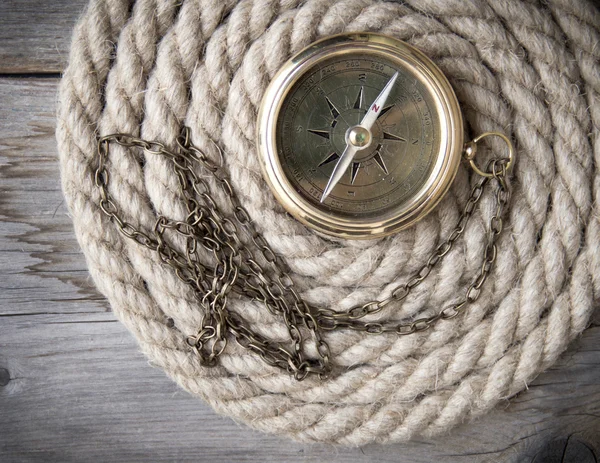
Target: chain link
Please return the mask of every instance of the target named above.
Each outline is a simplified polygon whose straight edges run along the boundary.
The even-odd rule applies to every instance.
[[[228,344],[228,334],[241,346],[255,352],[268,364],[283,369],[300,381],[313,373],[324,379],[331,371],[331,355],[329,346],[323,337],[323,332],[344,328],[375,334],[388,333],[406,335],[426,330],[439,320],[457,317],[468,304],[477,300],[495,262],[497,253],[496,241],[503,228],[502,216],[511,196],[507,185],[507,159],[491,160],[484,175],[473,187],[456,226],[445,241],[440,244],[426,262],[408,281],[393,288],[389,297],[353,307],[345,312],[311,306],[302,299],[296,290],[287,266],[255,228],[248,212],[241,204],[222,168],[223,158],[220,149],[218,163],[190,143],[190,129],[185,126],[177,139],[177,148],[171,151],[163,144],[120,133],[104,136],[97,141],[98,165],[93,179],[100,192],[99,208],[112,220],[123,235],[156,252],[162,262],[172,267],[176,275],[193,289],[205,314],[197,333],[185,340],[200,357],[204,365],[213,366]],[[497,184],[495,195],[496,209],[488,224],[488,235],[481,268],[459,301],[430,316],[402,322],[366,322],[363,318],[377,313],[390,303],[403,301],[422,282],[450,251],[456,241],[463,233],[468,221],[481,197],[485,186],[493,178]],[[137,148],[170,160],[179,182],[180,193],[186,204],[186,218],[182,222],[159,216],[151,232],[142,231],[124,220],[109,192],[109,177],[107,167],[110,142],[128,148]],[[240,315],[228,309],[228,300],[232,291],[240,296],[260,302],[272,313],[282,317],[287,327],[290,342],[286,344],[270,340],[252,330]],[[208,183],[196,173],[194,163],[200,164],[204,170],[216,180],[228,198],[233,214],[229,218],[218,208],[211,195]],[[164,238],[167,230],[181,236],[185,243],[183,251],[178,251]],[[304,347],[308,334],[312,338],[317,354],[316,358],[305,358]],[[213,257],[212,266],[204,262],[202,252]],[[246,241],[241,239],[241,230],[246,236]]]

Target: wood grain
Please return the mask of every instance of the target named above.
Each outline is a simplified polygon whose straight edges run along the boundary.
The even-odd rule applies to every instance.
[[[62,72],[68,60],[68,47],[73,26],[87,3],[87,0],[54,0],[50,1],[30,0],[1,0],[0,5],[0,74],[20,74],[39,73],[50,74]]]
[[[60,189],[54,137],[54,108],[57,79],[0,78],[0,175],[3,193],[0,197],[0,359],[0,461],[79,461],[91,459],[105,461],[290,461],[396,461],[399,455],[412,462],[532,461],[547,443],[559,439],[585,443],[596,456],[600,449],[600,324],[596,322],[564,355],[558,365],[539,377],[527,390],[475,423],[467,424],[444,438],[391,446],[370,445],[361,449],[340,449],[322,445],[291,444],[284,439],[262,435],[220,417],[200,401],[177,389],[159,370],[150,367],[125,329],[116,321],[104,299],[93,288],[73,233]]]
[[[45,43],[50,35],[66,37],[82,2],[19,0],[0,3],[0,71],[14,76],[0,78],[0,462],[163,461],[276,462],[495,462],[595,462],[600,454],[600,312],[591,327],[576,341],[553,368],[539,376],[527,389],[477,421],[460,426],[445,437],[399,445],[372,445],[357,449],[292,443],[285,439],[261,434],[216,415],[207,405],[177,388],[160,370],[151,367],[90,280],[61,193],[54,133],[54,116],[58,79],[50,75],[64,66],[67,39],[57,39],[57,53],[40,54],[33,44]],[[26,13],[34,15],[50,14],[38,31]],[[44,76],[25,77],[20,74],[44,72]],[[11,34],[12,46],[3,40]]]

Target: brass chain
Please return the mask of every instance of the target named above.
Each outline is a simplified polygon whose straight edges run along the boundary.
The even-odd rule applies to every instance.
[[[457,317],[466,305],[477,300],[496,259],[497,250],[496,241],[502,229],[502,217],[510,195],[506,178],[511,159],[495,159],[490,162],[484,176],[473,187],[456,226],[445,241],[438,246],[423,266],[407,282],[394,287],[389,297],[356,306],[345,312],[337,312],[331,309],[314,307],[306,303],[297,292],[284,260],[274,252],[262,235],[257,232],[246,209],[240,203],[220,162],[213,161],[191,143],[189,128],[184,127],[176,141],[177,149],[169,150],[163,143],[144,140],[122,132],[99,138],[97,147],[98,161],[94,181],[100,192],[99,208],[112,220],[123,235],[156,252],[163,263],[172,267],[176,275],[193,289],[205,314],[197,334],[187,337],[187,343],[198,353],[204,365],[213,366],[231,338],[241,346],[255,352],[268,364],[285,370],[300,381],[310,374],[325,378],[331,371],[330,349],[323,337],[324,331],[346,328],[375,334],[389,332],[405,335],[429,329],[437,320]],[[481,197],[485,186],[491,178],[496,180],[496,210],[490,220],[481,269],[468,287],[463,298],[433,315],[403,322],[369,322],[360,319],[379,312],[390,303],[403,301],[430,273],[435,266],[449,253],[457,239],[463,234],[468,220]],[[179,222],[159,215],[152,231],[142,231],[123,219],[109,192],[109,179],[107,165],[110,142],[124,147],[142,149],[147,153],[163,156],[172,162],[186,206],[186,219]],[[290,339],[288,345],[268,339],[252,330],[241,316],[227,307],[231,291],[237,294],[262,303],[272,313],[283,317]],[[208,183],[196,173],[195,164],[199,164],[206,173],[212,175],[228,197],[233,213],[228,217],[218,208],[211,195]],[[183,252],[172,247],[164,237],[167,230],[177,234],[186,242]],[[312,336],[318,358],[306,358],[303,347],[307,333]],[[213,257],[212,267],[203,262],[202,250]],[[476,146],[472,143],[466,154],[472,164]],[[242,229],[246,235],[246,242],[239,237]],[[264,262],[259,262],[258,254]]]

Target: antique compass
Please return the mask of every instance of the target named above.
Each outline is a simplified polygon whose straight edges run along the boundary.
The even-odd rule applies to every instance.
[[[352,33],[330,37],[314,43],[287,62],[273,79],[266,92],[260,108],[257,137],[261,162],[266,179],[276,197],[288,212],[308,226],[327,234],[347,238],[370,238],[389,234],[411,225],[430,211],[444,195],[455,176],[463,148],[463,122],[456,97],[446,78],[433,62],[415,48],[394,38],[372,33]]]
[[[506,177],[515,155],[509,139],[499,132],[484,133],[463,145],[463,122],[456,97],[443,73],[417,49],[390,37],[368,33],[355,33],[330,37],[314,43],[289,60],[274,77],[265,94],[258,118],[258,147],[265,178],[283,207],[298,219],[319,232],[343,238],[367,238],[383,236],[409,226],[432,210],[448,189],[456,173],[462,155],[480,177],[473,186],[455,228],[407,281],[399,282],[384,296],[358,304],[345,311],[308,304],[296,290],[284,257],[277,254],[259,231],[232,186],[222,159],[213,159],[191,143],[191,129],[186,126],[170,145],[157,140],[146,140],[127,133],[110,134],[98,138],[98,163],[93,180],[99,191],[99,206],[125,236],[150,249],[195,293],[204,316],[197,332],[185,338],[205,365],[214,365],[231,340],[259,355],[265,362],[287,371],[299,380],[312,373],[324,378],[332,371],[331,354],[324,332],[340,329],[407,335],[428,329],[439,320],[457,317],[469,303],[476,301],[497,257],[496,241],[503,227],[502,215],[510,196]],[[424,313],[414,319],[373,321],[368,318],[390,304],[402,302],[432,271],[462,234],[487,182],[493,179],[497,186],[494,191],[496,207],[490,217],[480,270],[458,300],[452,301],[435,313]],[[153,229],[141,229],[126,221],[109,190],[108,161],[111,143],[169,159],[178,181],[186,212],[184,221],[158,215]],[[271,313],[282,316],[289,335],[289,345],[269,339],[257,332],[227,302],[234,292],[237,297],[262,302]],[[479,168],[474,161],[480,139],[491,135],[502,138],[508,146],[508,157],[492,158],[484,170]],[[228,210],[219,204],[205,176],[212,176],[229,204]],[[166,234],[178,234],[185,244],[181,249],[172,246]],[[307,358],[303,345],[311,338],[317,355]]]

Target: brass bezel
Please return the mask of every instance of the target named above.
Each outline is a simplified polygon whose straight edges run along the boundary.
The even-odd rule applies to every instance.
[[[351,33],[336,35],[319,40],[298,53],[282,66],[269,85],[262,100],[258,117],[257,134],[259,157],[264,176],[276,198],[290,214],[309,227],[328,235],[349,239],[364,239],[375,238],[391,234],[410,226],[430,212],[446,193],[457,172],[463,147],[463,122],[457,98],[447,79],[438,67],[419,50],[395,38],[375,33]],[[377,53],[393,61],[412,66],[433,95],[440,116],[440,151],[431,175],[420,191],[395,211],[393,216],[383,217],[379,220],[354,220],[333,216],[309,203],[296,192],[284,174],[279,160],[276,142],[276,129],[279,112],[283,102],[296,81],[308,70],[320,61],[335,55],[342,55],[356,52]]]

